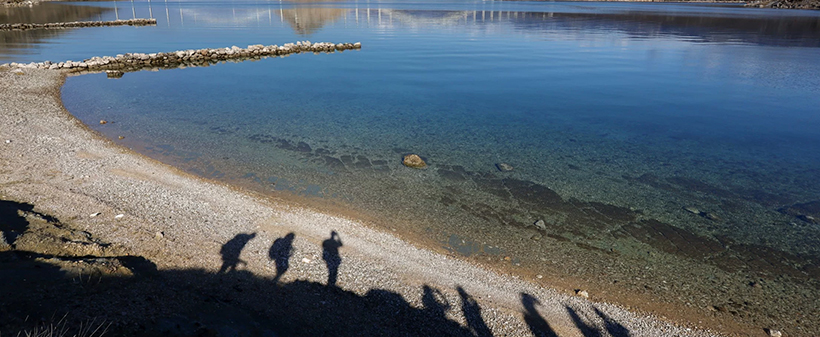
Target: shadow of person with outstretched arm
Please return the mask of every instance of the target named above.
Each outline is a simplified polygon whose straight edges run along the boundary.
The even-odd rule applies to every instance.
[[[477,337],[489,337],[493,336],[491,331],[484,321],[483,317],[481,315],[481,309],[479,305],[472,296],[467,293],[460,285],[457,289],[462,301],[462,310],[468,325],[473,331]]]
[[[339,248],[343,245],[337,231],[331,231],[331,237],[322,242],[323,252],[323,257],[328,269],[328,278],[327,285],[335,288],[338,277],[338,269],[341,263],[341,257],[339,253]]]
[[[431,287],[425,284],[423,288],[422,302],[424,310],[432,317],[440,318],[444,318],[446,312],[450,309],[450,305],[440,290]]]
[[[600,330],[588,324],[581,318],[576,310],[569,306],[566,307],[567,312],[571,318],[578,329],[580,330],[584,337],[601,337],[602,335]]]
[[[239,264],[246,265],[248,264],[239,258],[242,251],[247,243],[256,236],[256,233],[248,234],[242,234],[238,234],[222,246],[220,253],[222,256],[223,263],[218,273],[220,274],[235,271]]]
[[[289,267],[289,258],[291,257],[293,248],[292,246],[295,235],[294,233],[288,233],[286,236],[276,239],[273,243],[269,251],[269,255],[270,259],[275,261],[276,271],[276,275],[274,278],[274,282],[278,282],[282,275],[286,272]]]
[[[605,324],[605,328],[610,335],[614,337],[629,337],[632,335],[627,328],[604,313],[597,308],[594,308],[595,313],[603,320]]]
[[[535,307],[536,304],[540,304],[539,300],[531,295],[526,293],[521,293],[521,301],[525,311],[523,314],[525,321],[533,335],[537,337],[557,337],[557,335],[548,323],[538,312]]]

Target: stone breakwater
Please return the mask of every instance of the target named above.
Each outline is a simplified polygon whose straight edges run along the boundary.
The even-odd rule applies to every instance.
[[[141,26],[156,25],[156,19],[129,19],[127,20],[103,21],[86,21],[70,22],[48,23],[41,24],[31,23],[22,23],[0,24],[0,30],[19,30],[42,29],[59,29],[70,28],[87,27],[120,26],[126,25],[135,26]]]
[[[291,54],[306,52],[323,53],[330,53],[347,50],[357,50],[361,48],[361,43],[340,43],[336,44],[323,42],[315,43],[308,41],[302,41],[295,43],[288,43],[281,46],[273,45],[268,46],[260,45],[251,45],[246,48],[234,46],[227,48],[187,50],[163,53],[128,53],[115,56],[92,57],[83,61],[75,61],[53,62],[49,61],[26,63],[10,63],[0,65],[14,67],[59,70],[67,70],[77,72],[93,72],[106,71],[110,77],[121,77],[124,72],[140,70],[144,68],[174,68],[186,66],[206,66],[225,61],[252,59],[259,59],[267,57],[284,56]]]

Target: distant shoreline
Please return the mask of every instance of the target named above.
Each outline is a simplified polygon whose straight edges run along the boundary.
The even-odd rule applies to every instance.
[[[557,0],[501,0],[506,1],[561,2],[625,2],[648,3],[716,3],[739,4],[744,4],[745,7],[756,8],[800,9],[820,10],[820,0],[799,0],[795,1],[787,0],[755,0],[751,1],[733,0]],[[0,6],[12,7],[21,6],[32,6],[42,2],[65,2],[61,0],[3,0]],[[121,1],[123,0],[72,0],[72,2],[98,2]]]

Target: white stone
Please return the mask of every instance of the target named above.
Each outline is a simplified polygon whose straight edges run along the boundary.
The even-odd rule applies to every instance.
[[[116,219],[120,219],[124,217],[124,214],[119,214],[114,217]]]

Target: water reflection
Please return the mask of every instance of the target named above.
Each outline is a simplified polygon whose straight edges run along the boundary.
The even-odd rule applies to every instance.
[[[820,15],[769,14],[761,15],[733,12],[731,8],[708,12],[655,9],[659,11],[610,9],[601,11],[581,6],[560,6],[526,7],[527,10],[428,10],[385,8],[376,3],[362,7],[345,3],[332,3],[335,7],[328,7],[326,1],[320,5],[310,5],[311,1],[293,3],[258,6],[232,6],[229,11],[222,7],[193,7],[175,3],[164,3],[166,15],[166,24],[170,26],[178,25],[252,27],[275,26],[285,22],[299,35],[311,35],[331,24],[342,21],[345,28],[360,27],[376,27],[389,29],[406,28],[427,29],[445,27],[458,27],[489,32],[504,26],[510,26],[518,33],[560,37],[587,38],[589,33],[618,32],[637,39],[672,36],[695,42],[744,43],[781,46],[820,47]]]
[[[0,7],[0,23],[42,23],[75,21],[100,20],[103,14],[111,10],[101,7],[83,6],[77,6],[49,3],[43,3],[32,7]],[[40,29],[21,31],[17,30],[11,31],[0,31],[0,60],[8,59],[12,55],[31,53],[31,47],[42,44],[45,40],[57,37],[75,29],[44,30]]]

